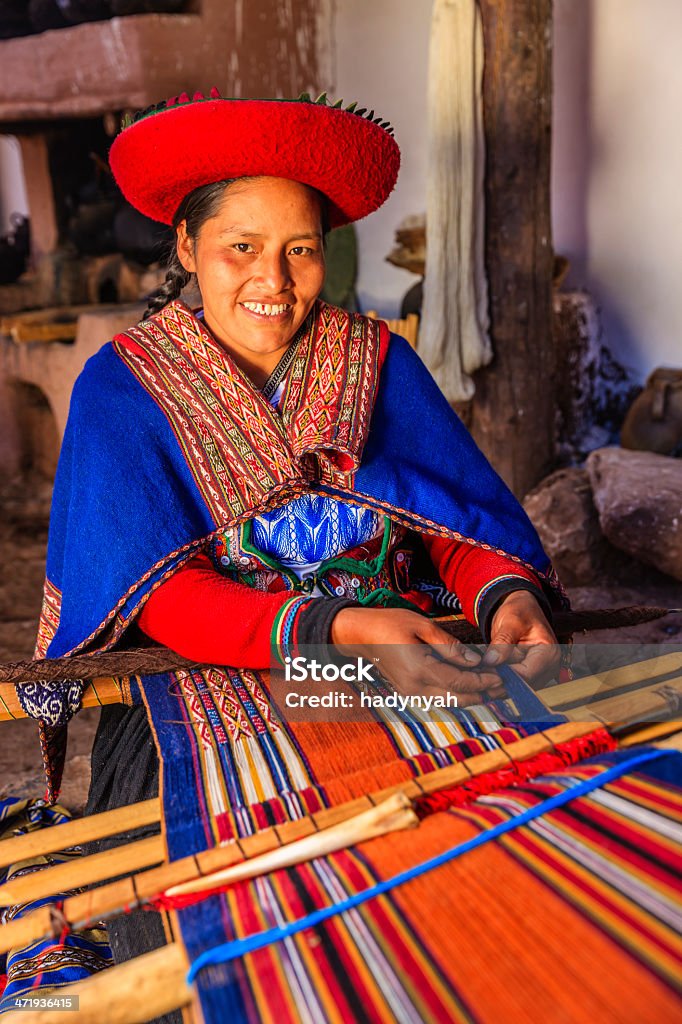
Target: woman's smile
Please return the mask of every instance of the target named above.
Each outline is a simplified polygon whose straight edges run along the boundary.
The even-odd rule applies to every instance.
[[[248,300],[238,303],[242,311],[253,323],[259,323],[266,329],[273,325],[287,324],[292,317],[293,304],[280,302],[269,302],[261,300]]]
[[[292,307],[288,304],[274,304],[252,301],[241,303],[242,307],[247,311],[260,317],[264,316],[269,318],[282,316],[288,313]]]

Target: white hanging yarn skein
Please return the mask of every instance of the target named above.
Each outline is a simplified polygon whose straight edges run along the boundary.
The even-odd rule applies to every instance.
[[[426,266],[422,323],[419,336],[419,353],[450,402],[470,400],[475,389],[469,374],[491,361],[493,355],[488,332],[489,325],[487,283],[484,264],[484,203],[483,196],[484,150],[482,99],[483,41],[480,14],[475,0],[434,0],[429,53]]]

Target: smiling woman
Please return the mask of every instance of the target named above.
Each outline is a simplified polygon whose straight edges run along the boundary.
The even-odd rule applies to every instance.
[[[396,691],[471,706],[504,694],[493,658],[511,660],[525,678],[548,676],[557,666],[549,615],[563,595],[535,533],[522,509],[477,449],[409,345],[380,322],[321,303],[326,229],[364,217],[383,203],[395,184],[400,156],[388,124],[326,102],[225,100],[213,95],[177,98],[142,113],[113,143],[110,163],[124,194],[140,211],[175,227],[177,243],[164,284],[141,323],[117,337],[90,360],[76,384],[55,487],[44,603],[37,655],[61,656],[140,643],[140,632],[205,667],[138,680],[145,706],[104,708],[93,754],[90,813],[158,795],[161,759],[169,854],[173,858],[222,841],[229,814],[248,826],[250,807],[279,794],[299,811],[337,775],[356,770],[357,742],[379,763],[434,752],[463,734],[456,720],[432,730],[420,724],[406,741],[405,723],[378,713],[362,734],[321,722],[310,736],[282,718],[270,697],[268,668],[292,658],[304,645],[334,643],[361,658],[382,644],[381,674]],[[58,790],[65,722],[80,706],[80,686],[36,685],[25,698],[42,725],[50,792]],[[120,917],[109,930],[117,960],[165,941],[159,916],[149,913]],[[491,658],[454,642],[435,619],[453,611],[478,624],[484,636],[503,647]],[[179,294],[195,274],[202,305],[190,310]],[[465,728],[474,735],[487,733],[474,716]],[[333,751],[328,765],[313,752]],[[182,804],[177,833],[170,820]]]

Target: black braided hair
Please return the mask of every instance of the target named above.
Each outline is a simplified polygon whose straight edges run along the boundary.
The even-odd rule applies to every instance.
[[[192,276],[190,272],[186,271],[180,262],[177,252],[174,247],[167,262],[167,270],[164,283],[149,296],[147,307],[144,312],[143,319],[149,318],[178,297],[189,282]]]
[[[227,179],[199,187],[188,194],[181,202],[173,219],[172,226],[176,231],[181,222],[185,220],[187,234],[194,244],[204,223],[217,213],[227,188],[233,184],[236,179]],[[193,274],[184,269],[180,261],[175,240],[168,255],[166,281],[149,296],[148,303],[143,319],[152,316],[170,302],[179,297],[182,291],[191,281]]]
[[[199,187],[188,194],[180,204],[173,219],[172,226],[176,231],[182,221],[186,221],[186,233],[195,244],[203,224],[217,214],[226,190],[237,182],[250,181],[247,176],[236,179],[227,179]],[[183,267],[178,255],[175,241],[168,255],[165,282],[149,296],[143,319],[149,318],[178,297],[194,276]],[[327,199],[320,191],[314,190],[319,195],[322,226],[323,244],[329,231],[329,216]]]

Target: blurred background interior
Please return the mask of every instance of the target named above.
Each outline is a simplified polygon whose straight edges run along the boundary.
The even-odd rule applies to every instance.
[[[489,458],[524,503],[578,608],[641,602],[679,607],[682,575],[682,306],[679,299],[682,258],[679,109],[682,98],[682,5],[676,0],[540,0],[532,5],[478,0],[475,26],[449,22],[444,0],[23,0],[0,0],[0,661],[31,656],[41,597],[50,495],[71,388],[86,359],[117,332],[139,320],[147,296],[161,280],[171,231],[140,216],[121,198],[107,166],[107,152],[123,115],[169,97],[217,86],[224,96],[296,96],[303,90],[366,105],[392,123],[404,157],[398,186],[382,211],[331,238],[325,298],[388,319],[415,344]],[[94,716],[84,711],[74,726],[64,802],[81,806]],[[36,749],[23,741],[0,752],[0,796],[10,768],[15,792],[39,773]],[[618,636],[620,641],[680,642],[682,617],[673,615]],[[481,350],[476,360],[456,338],[477,304]],[[451,297],[466,274],[473,280],[471,293],[454,306]],[[453,197],[470,216],[449,221]],[[442,369],[462,365],[459,385]],[[445,141],[436,137],[443,123],[453,129]],[[17,721],[17,739],[34,726]]]

